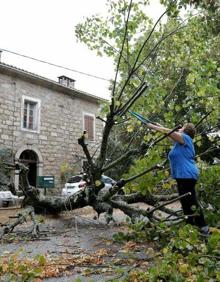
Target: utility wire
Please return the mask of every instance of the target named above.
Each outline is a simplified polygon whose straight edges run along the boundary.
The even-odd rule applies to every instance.
[[[38,59],[22,54],[12,51],[5,49],[0,48],[0,51],[2,51],[10,53],[16,55],[33,60],[39,62],[43,63],[60,68],[74,72],[91,77],[102,80],[110,82],[110,79],[108,79],[98,76],[83,72],[73,69],[59,65],[42,60]]]

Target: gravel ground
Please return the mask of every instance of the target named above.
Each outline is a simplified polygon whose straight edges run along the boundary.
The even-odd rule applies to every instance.
[[[0,244],[0,254],[13,254],[18,251],[20,255],[31,258],[37,255],[58,256],[67,255],[91,255],[100,250],[107,250],[107,254],[105,257],[105,264],[111,264],[113,269],[114,267],[113,259],[123,259],[128,260],[131,256],[130,252],[126,252],[122,250],[123,248],[122,244],[116,243],[112,241],[113,234],[127,230],[124,224],[126,217],[120,210],[115,210],[113,215],[117,222],[106,225],[103,214],[98,220],[94,220],[95,213],[92,208],[88,207],[85,208],[63,213],[57,217],[47,216],[39,218],[43,221],[40,226],[40,230],[46,235],[39,240],[29,241],[22,241],[14,243],[4,243]],[[89,267],[73,267],[69,269],[70,275],[60,277],[44,279],[43,281],[50,282],[71,282],[79,278],[84,282],[91,281],[106,281],[113,277],[117,276],[114,271],[110,273],[104,268],[102,273],[93,273],[87,277],[83,275],[84,271]],[[139,246],[132,254],[132,257],[143,260],[148,256],[148,250],[150,246]],[[9,216],[15,215],[18,211],[18,209],[0,209],[0,223],[7,223]],[[30,228],[30,222],[29,222],[22,225],[19,230],[23,232],[26,229]],[[146,208],[147,206],[143,204],[138,204],[139,207]],[[127,265],[119,267],[127,269],[130,267]],[[10,221],[14,219],[11,217]],[[7,280],[0,280],[5,282]]]
[[[46,255],[55,256],[63,255],[68,256],[68,253],[72,255],[76,254],[89,255],[93,254],[101,249],[107,250],[108,253],[104,260],[108,263],[113,258],[120,258],[121,254],[119,250],[121,245],[112,241],[112,235],[125,229],[123,224],[125,217],[123,213],[119,210],[115,211],[114,215],[118,222],[107,225],[106,226],[103,214],[98,220],[93,219],[96,213],[89,207],[64,213],[57,217],[47,216],[41,218],[45,221],[40,225],[40,229],[46,236],[40,240],[28,241],[23,241],[11,243],[4,243],[0,244],[0,254],[12,255],[18,251],[20,257],[24,256],[29,258],[33,258],[37,255]],[[43,281],[54,282],[62,281],[63,282],[71,282],[78,278],[82,281],[106,281],[114,274],[110,273],[92,274],[87,277],[81,274],[89,267],[80,267],[82,266],[71,269],[71,275],[53,278],[44,279]],[[6,223],[9,219],[10,223],[13,219],[8,216],[14,216],[20,209],[5,209],[0,211],[0,223]],[[17,229],[15,231],[22,231],[30,229],[30,222],[27,222]],[[8,280],[0,280],[5,282]]]

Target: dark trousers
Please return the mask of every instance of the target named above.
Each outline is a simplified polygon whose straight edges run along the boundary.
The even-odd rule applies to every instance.
[[[178,191],[180,196],[186,193],[190,192],[192,194],[181,199],[180,200],[182,207],[184,215],[189,215],[189,216],[186,220],[186,222],[192,225],[197,225],[195,226],[201,227],[206,226],[206,225],[203,213],[201,207],[198,202],[196,194],[195,187],[197,181],[194,179],[177,179],[176,178]]]

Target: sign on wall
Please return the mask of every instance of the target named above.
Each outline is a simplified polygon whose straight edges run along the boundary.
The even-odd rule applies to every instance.
[[[54,186],[55,182],[55,177],[53,176],[38,176],[37,179],[37,187],[40,188],[54,188],[55,184]]]

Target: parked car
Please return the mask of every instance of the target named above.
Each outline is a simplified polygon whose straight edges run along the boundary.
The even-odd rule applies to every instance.
[[[0,191],[0,207],[4,207],[15,206],[21,204],[21,202],[23,198],[12,194],[11,191]]]
[[[109,189],[114,185],[116,184],[116,181],[109,177],[105,175],[102,175],[102,181],[103,181],[105,185],[102,190],[103,192],[107,190],[108,189]],[[116,194],[124,195],[125,193],[123,188],[124,188],[123,186],[121,190],[118,190],[120,191]]]
[[[85,188],[86,184],[86,183],[83,179],[83,175],[75,175],[77,176],[72,176],[67,182],[62,190],[61,196],[69,196],[73,195],[79,191]]]
[[[81,173],[80,175],[72,176],[65,185],[63,189],[62,190],[62,196],[69,196],[73,195],[79,191],[84,189],[86,185],[86,183],[83,179],[83,175]],[[104,190],[103,191],[111,188],[116,182],[116,181],[109,177],[105,175],[102,175],[101,179],[104,183],[105,185],[102,190]]]

